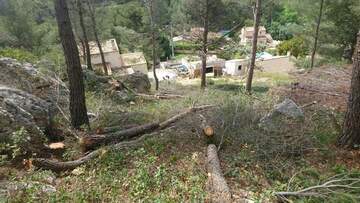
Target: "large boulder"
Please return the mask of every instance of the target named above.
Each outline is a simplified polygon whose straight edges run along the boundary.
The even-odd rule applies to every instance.
[[[24,141],[29,144],[23,145],[31,149],[30,152],[39,151],[46,136],[44,134],[50,127],[52,117],[57,111],[57,106],[65,106],[68,102],[67,96],[63,97],[67,90],[64,84],[60,81],[53,78],[47,77],[40,73],[35,67],[30,64],[22,64],[13,59],[5,58],[0,58],[0,143],[6,143],[6,146],[14,144],[19,145],[18,141]]]
[[[304,114],[302,110],[295,102],[290,99],[285,99],[282,103],[275,105],[273,110],[262,118],[260,121],[259,126],[263,129],[269,131],[275,131],[284,126],[285,126],[288,121],[292,121],[296,122],[301,121],[304,119]]]
[[[147,75],[138,71],[135,73],[123,76],[120,79],[126,86],[134,90],[139,93],[146,93],[150,92],[151,86],[150,80],[149,79]]]
[[[44,100],[51,102],[56,98],[56,91],[55,91],[57,83],[51,78],[47,77],[42,74],[32,65],[28,63],[21,63],[13,59],[7,58],[0,58],[0,84],[9,87],[21,90],[36,96]],[[63,84],[60,85],[63,86]]]
[[[15,140],[21,139],[13,136],[20,136],[13,133],[15,133],[22,129],[26,130],[26,136],[24,141],[28,142],[29,144],[33,144],[32,148],[41,150],[40,146],[41,146],[45,138],[44,133],[50,126],[51,118],[50,104],[47,102],[39,98],[24,91],[0,85],[0,143],[11,143]],[[36,150],[30,150],[34,152],[38,150]]]

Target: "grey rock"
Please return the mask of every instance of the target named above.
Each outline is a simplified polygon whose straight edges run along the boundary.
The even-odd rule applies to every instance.
[[[135,73],[127,75],[121,77],[120,80],[121,81],[130,88],[134,90],[139,93],[146,93],[150,92],[151,86],[150,80],[146,74],[139,72],[135,72]]]
[[[285,122],[288,119],[296,121],[302,121],[304,118],[304,114],[302,110],[293,100],[289,99],[285,99],[282,103],[275,105],[273,110],[262,118],[260,121],[259,126],[260,127],[265,130],[270,131],[274,131],[281,127]]]
[[[1,182],[0,183],[0,195],[3,196],[11,195],[15,195],[20,192],[23,191],[29,190],[34,191],[34,188],[38,195],[41,195],[41,193],[46,193],[48,194],[57,192],[56,188],[53,186],[49,184],[46,184],[35,181],[28,182],[8,181],[3,181]]]
[[[21,129],[23,126],[29,134],[29,141],[34,144],[36,143],[38,144],[43,142],[44,136],[43,132],[50,126],[51,115],[50,117],[50,104],[42,99],[35,96],[24,91],[0,85],[0,142],[9,142],[13,133]],[[35,148],[37,146],[32,146]]]
[[[25,64],[20,63],[13,59],[7,58],[0,58],[0,84],[6,86],[16,89],[18,89],[34,95],[41,98],[46,101],[53,99],[55,93],[53,87],[53,81],[41,74],[35,67],[28,63],[23,63]]]

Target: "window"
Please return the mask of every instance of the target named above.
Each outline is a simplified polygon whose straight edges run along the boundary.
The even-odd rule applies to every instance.
[[[238,67],[238,71],[241,71],[242,69],[242,65],[239,65]]]
[[[206,73],[210,73],[214,72],[214,68],[212,67],[206,67]]]

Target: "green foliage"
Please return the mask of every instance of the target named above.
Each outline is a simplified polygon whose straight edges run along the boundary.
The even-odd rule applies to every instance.
[[[12,134],[10,140],[8,140],[5,142],[0,142],[0,151],[3,152],[7,152],[8,156],[9,154],[11,156],[9,157],[6,155],[2,157],[1,156],[0,162],[7,160],[12,159],[19,156],[25,155],[27,147],[25,146],[28,144],[29,138],[30,140],[29,134],[25,128],[23,127],[17,131]]]
[[[271,17],[271,21],[267,22],[266,27],[268,32],[272,35],[273,39],[278,40],[288,40],[292,38],[294,33],[292,27],[298,24],[299,22],[299,16],[296,11],[295,11],[288,7],[282,7],[279,5],[275,5],[273,9],[275,10],[275,12],[272,10],[268,12],[272,12],[267,15],[272,15]],[[264,20],[269,21],[270,16],[264,15],[268,18]],[[267,8],[264,9],[267,10]]]
[[[23,49],[9,48],[2,48],[4,49],[0,49],[0,57],[6,57],[15,59],[21,62],[23,62],[34,63],[38,61],[38,57],[34,55],[30,52]]]
[[[175,43],[175,48],[178,50],[195,50],[199,47],[197,45],[191,42],[185,41],[180,41]]]
[[[341,50],[338,54],[334,56],[339,58],[343,56],[348,59],[351,59],[355,46],[356,42],[356,35],[359,30],[360,24],[360,13],[356,11],[356,8],[360,8],[359,4],[357,0],[341,0],[337,1],[333,1],[326,4],[327,8],[325,14],[325,19],[326,27],[322,30],[326,33],[324,43],[336,45],[334,46],[341,49]]]
[[[305,43],[305,42],[302,38],[298,37],[295,37],[295,38],[288,40],[284,41],[276,47],[280,55],[285,55],[289,52],[294,56],[297,58],[298,57],[304,57],[307,53],[307,49]]]

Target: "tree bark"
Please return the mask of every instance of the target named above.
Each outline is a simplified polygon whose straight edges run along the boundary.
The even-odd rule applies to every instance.
[[[259,27],[261,15],[261,0],[257,0],[256,3],[254,15],[254,29],[252,45],[251,59],[250,62],[249,71],[246,86],[246,91],[250,94],[252,90],[252,84],[254,72],[255,65],[256,59],[257,46],[258,38]]]
[[[209,0],[205,0],[205,4],[204,8],[205,10],[203,18],[204,24],[203,40],[202,45],[202,56],[201,54],[202,62],[201,81],[201,87],[203,90],[206,86],[206,73],[207,61],[208,43],[209,22]]]
[[[86,49],[84,40],[80,37],[78,37],[81,44],[81,48],[83,53],[83,60],[85,63],[86,59]]]
[[[353,148],[360,145],[360,32],[359,30],[357,41],[357,46],[354,55],[353,70],[352,74],[351,87],[350,94],[348,102],[348,107],[343,126],[343,132],[342,136],[338,140],[340,146],[347,148]]]
[[[78,129],[85,124],[89,126],[89,120],[87,114],[87,110],[85,100],[85,94],[83,77],[82,70],[80,62],[79,54],[74,35],[70,19],[66,0],[56,0],[55,3],[56,18],[58,23],[59,33],[65,56],[66,63],[67,67],[67,72],[69,81],[70,97],[70,106],[71,122],[73,127]]]
[[[152,51],[153,69],[153,73],[155,82],[155,86],[156,92],[159,88],[159,81],[156,74],[157,59],[156,42],[156,28],[155,17],[154,4],[154,0],[150,0],[150,5],[149,5],[151,25],[151,35]]]
[[[82,30],[83,36],[83,42],[85,49],[86,52],[83,53],[86,60],[85,59],[88,68],[89,70],[93,70],[91,62],[91,55],[88,38],[86,29],[84,21],[83,10],[82,0],[77,0],[77,4],[79,16],[80,25]]]
[[[107,75],[108,75],[108,72],[105,58],[102,47],[101,42],[100,42],[97,30],[97,28],[95,16],[95,12],[91,4],[90,0],[87,0],[88,9],[89,9],[90,16],[92,23],[92,27],[94,34],[95,40],[99,49],[100,54],[102,62],[104,74]]]
[[[208,146],[207,151],[207,159],[206,164],[207,162],[208,180],[207,185],[212,202],[220,202],[218,203],[232,202],[231,199],[231,194],[230,190],[222,173],[220,163],[217,152],[217,147],[213,144],[212,144]]]
[[[315,56],[317,49],[318,40],[320,27],[322,17],[324,1],[325,0],[321,0],[320,9],[318,18],[317,23],[316,31],[314,39],[314,45],[311,56],[311,65],[310,67],[312,70],[314,66]]]

